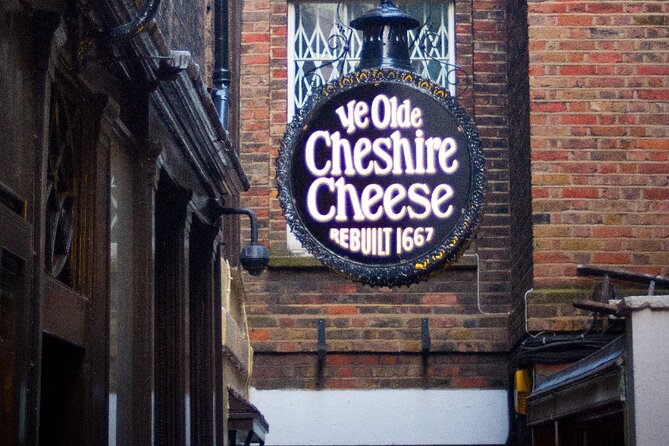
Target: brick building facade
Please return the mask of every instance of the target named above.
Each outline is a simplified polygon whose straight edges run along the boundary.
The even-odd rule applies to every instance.
[[[626,330],[621,322],[574,308],[572,299],[589,297],[598,280],[577,275],[578,263],[669,277],[669,4],[665,1],[472,0],[432,3],[452,8],[456,64],[462,68],[454,94],[477,123],[488,168],[487,201],[483,222],[471,247],[457,263],[408,288],[375,288],[346,280],[296,249],[288,236],[274,181],[278,150],[290,113],[295,5],[309,3],[283,0],[201,1],[162,0],[154,19],[119,28],[159,2],[11,0],[0,2],[0,133],[4,138],[0,157],[0,444],[232,444],[247,439],[258,444],[268,424],[247,398],[257,403],[271,425],[270,444],[522,444],[527,438],[523,415],[513,410],[514,371],[523,367],[547,375]],[[224,208],[241,204],[256,210],[262,240],[271,251],[270,269],[257,278],[237,268],[239,247],[248,237],[248,227],[232,217],[219,218]],[[226,41],[231,75],[229,129],[225,129],[212,98],[216,7],[229,18]],[[604,416],[614,415],[609,444],[618,444],[628,409],[618,400]],[[619,294],[647,293],[636,285],[613,279]],[[559,433],[550,426],[536,431],[550,444]],[[556,350],[534,348],[558,340]]]
[[[455,94],[474,119],[480,131],[488,175],[487,205],[478,237],[460,261],[425,282],[399,289],[376,289],[350,282],[331,272],[307,256],[296,255],[287,249],[286,226],[277,198],[275,162],[287,119],[290,48],[288,25],[290,5],[284,0],[249,0],[242,3],[240,155],[254,187],[242,200],[255,210],[261,221],[261,240],[266,240],[272,256],[269,271],[259,278],[245,277],[251,337],[255,351],[253,383],[261,400],[272,391],[284,391],[282,398],[298,390],[364,389],[371,392],[392,389],[511,390],[515,353],[529,332],[578,333],[589,325],[592,316],[571,306],[572,299],[590,295],[594,280],[576,276],[576,264],[592,264],[663,275],[669,274],[668,188],[667,3],[659,1],[636,2],[504,1],[488,0],[454,1],[457,63],[465,72]],[[323,320],[327,354],[318,357],[318,320]],[[428,320],[431,343],[429,354],[422,351],[421,325]],[[476,439],[439,436],[435,429],[434,445]],[[472,420],[465,428],[476,431],[478,420]],[[447,414],[459,410],[456,405],[443,409]],[[500,412],[500,417],[509,417],[514,408]]]

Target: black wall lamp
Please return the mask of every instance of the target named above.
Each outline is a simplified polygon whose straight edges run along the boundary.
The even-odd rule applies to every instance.
[[[242,249],[240,255],[240,262],[243,268],[252,276],[259,276],[269,263],[270,256],[266,248],[262,245],[258,243],[258,233],[257,220],[255,214],[251,209],[245,208],[223,208],[220,210],[222,215],[246,215],[249,217],[251,226],[251,243]]]

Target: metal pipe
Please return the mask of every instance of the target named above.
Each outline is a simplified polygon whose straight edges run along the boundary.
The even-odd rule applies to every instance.
[[[664,286],[669,284],[669,277],[660,276],[660,275],[655,276],[647,274],[638,273],[626,270],[605,268],[586,265],[577,265],[577,275],[594,276],[608,276],[611,278],[626,281],[650,285],[651,281],[656,285]]]
[[[480,258],[478,253],[474,253],[470,255],[475,256],[476,260],[476,293],[477,307],[480,314],[493,316],[498,315],[509,315],[513,312],[510,311],[506,312],[488,312],[483,310],[481,306],[480,293]]]
[[[220,210],[221,214],[228,215],[246,215],[250,218],[251,232],[251,244],[254,245],[258,244],[258,228],[256,216],[252,210],[248,208],[222,208]]]
[[[228,38],[229,18],[229,5],[228,0],[215,0],[214,7],[214,64],[212,77],[213,85],[212,98],[219,116],[220,121],[224,129],[227,130],[229,125],[229,89],[231,78],[229,68],[229,42]]]
[[[429,328],[429,319],[424,317],[421,321],[421,348],[423,353],[429,353],[431,348],[431,340]]]
[[[324,370],[326,362],[327,348],[326,342],[325,321],[324,319],[318,319],[317,324],[317,360],[316,383],[316,388],[321,390],[324,386]]]

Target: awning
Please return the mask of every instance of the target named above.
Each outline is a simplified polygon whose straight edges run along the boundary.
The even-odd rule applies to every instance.
[[[535,425],[573,415],[588,412],[590,416],[597,416],[598,412],[605,413],[621,410],[625,396],[624,375],[624,338],[621,336],[598,351],[574,363],[538,384],[528,397],[528,425]]]
[[[229,401],[228,422],[229,446],[247,446],[254,444],[264,445],[266,435],[269,430],[269,425],[260,411],[240,394],[228,387]]]

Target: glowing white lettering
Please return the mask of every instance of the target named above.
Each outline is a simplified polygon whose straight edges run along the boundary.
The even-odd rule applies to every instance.
[[[331,206],[327,213],[323,214],[319,211],[317,203],[318,203],[318,191],[321,186],[326,186],[333,193],[335,189],[335,182],[333,178],[318,178],[310,185],[307,195],[307,210],[313,219],[319,222],[325,223],[331,221],[335,214],[335,207]]]
[[[450,201],[453,196],[453,190],[451,186],[446,184],[439,184],[435,189],[431,197],[431,205],[432,211],[436,217],[444,219],[450,217],[453,211],[453,205],[448,206],[445,211],[442,212],[441,205]]]
[[[334,221],[340,222],[355,221],[378,221],[385,217],[393,221],[402,220],[408,212],[410,219],[423,220],[432,215],[442,219],[449,218],[453,212],[453,205],[449,203],[455,194],[453,188],[447,184],[439,184],[432,190],[427,184],[421,183],[412,184],[408,189],[402,184],[394,183],[385,188],[375,183],[368,184],[360,191],[352,184],[347,183],[343,177],[336,179],[330,177],[315,179],[307,190],[307,209],[310,216],[316,221],[323,223]],[[336,203],[324,212],[318,205],[325,200]]]
[[[319,139],[324,139],[326,147],[330,147],[331,143],[329,131],[316,131],[310,135],[305,146],[305,162],[309,171],[315,176],[323,176],[328,174],[331,168],[331,163],[329,159],[321,169],[316,166],[316,141]]]
[[[424,221],[430,218],[447,219],[453,217],[455,210],[453,200],[456,192],[447,181],[447,176],[458,174],[461,166],[458,157],[458,141],[452,137],[425,135],[423,111],[409,99],[401,100],[394,96],[379,93],[370,101],[351,100],[335,109],[340,127],[338,131],[314,130],[304,142],[304,161],[306,172],[312,179],[306,190],[306,206],[308,215],[317,223],[377,222],[381,221],[400,222],[405,220]],[[433,227],[373,228],[351,227],[347,228],[330,228],[329,239],[342,248],[361,255],[383,256],[395,251],[399,254],[409,252],[430,240],[434,231]],[[371,128],[376,131],[389,130],[384,136],[369,138],[369,131],[355,136],[355,132]],[[372,177],[379,183],[361,183],[357,178]],[[410,184],[403,183],[400,178],[405,175],[413,176]],[[433,177],[422,182],[419,176]],[[435,185],[435,174],[441,180]],[[402,227],[404,223],[392,223]]]

